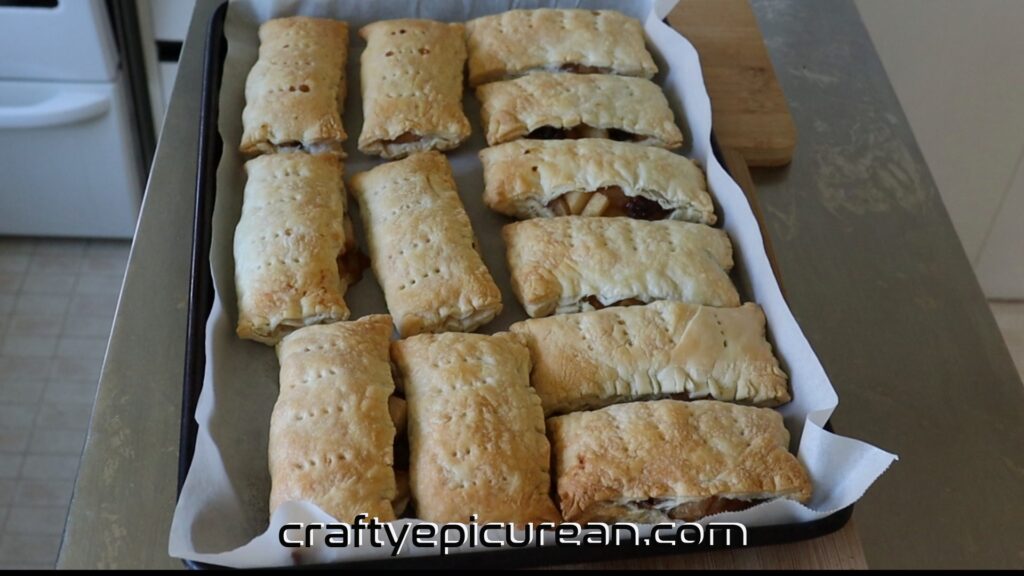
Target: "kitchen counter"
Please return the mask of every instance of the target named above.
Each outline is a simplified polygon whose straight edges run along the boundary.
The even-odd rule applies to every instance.
[[[809,2],[753,0],[777,74],[790,103],[800,139],[793,164],[786,169],[754,172],[755,179],[790,305],[832,379],[842,401],[832,421],[837,430],[899,454],[901,458],[857,506],[855,518],[868,564],[874,567],[1023,567],[1024,555],[1024,389],[902,111],[851,0]],[[97,400],[59,560],[60,568],[180,568],[182,563],[167,556],[167,536],[174,505],[201,76],[206,24],[219,1],[198,1],[152,172],[103,371]]]

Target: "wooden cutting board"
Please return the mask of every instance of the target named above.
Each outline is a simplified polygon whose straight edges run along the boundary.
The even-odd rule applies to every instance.
[[[668,16],[669,24],[684,35],[697,49],[712,106],[714,131],[720,147],[725,165],[746,195],[759,222],[770,262],[781,285],[782,281],[770,237],[748,168],[785,166],[791,163],[796,144],[796,129],[785,96],[777,79],[755,16],[748,0],[682,0]]]
[[[688,38],[698,51],[708,92],[712,102],[714,130],[720,146],[734,150],[744,158],[749,167],[785,166],[791,162],[796,144],[796,129],[785,97],[776,77],[755,16],[747,0],[682,0],[668,17],[668,23]]]

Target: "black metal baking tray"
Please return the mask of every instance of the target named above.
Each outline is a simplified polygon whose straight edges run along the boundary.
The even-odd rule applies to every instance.
[[[178,492],[179,496],[193,458],[198,427],[194,415],[204,380],[206,324],[213,303],[214,293],[209,257],[213,208],[216,195],[216,173],[224,145],[218,132],[219,92],[227,46],[224,29],[228,3],[224,2],[214,13],[209,24],[205,58],[200,125],[192,254],[178,475]],[[685,553],[712,550],[706,546],[688,546],[684,547],[619,545],[601,548],[589,547],[553,547],[491,550],[443,556],[411,557],[300,567],[307,568],[469,568],[478,569],[490,567],[511,568],[578,563]],[[852,505],[825,518],[809,522],[748,528],[748,547],[770,545],[811,539],[831,533],[843,527],[852,518]],[[223,568],[215,565],[185,560],[183,564],[192,569]],[[712,133],[712,144],[715,155],[724,166],[718,146]]]

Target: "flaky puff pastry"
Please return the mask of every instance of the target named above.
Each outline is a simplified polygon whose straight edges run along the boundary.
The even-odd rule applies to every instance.
[[[347,138],[342,121],[342,111],[347,92],[346,68],[349,35],[347,22],[297,16],[266,21],[259,29],[260,46],[258,59],[248,75],[245,88],[246,105],[242,117],[244,130],[240,148],[242,153],[250,156],[285,149],[298,148],[312,153],[325,152],[343,155],[341,145]]]
[[[503,332],[494,336],[450,333],[438,335],[422,335],[393,343],[391,350],[408,402],[408,431],[410,446],[410,487],[417,518],[434,522],[468,522],[475,513],[479,522],[539,522],[560,520],[550,496],[550,452],[540,401],[529,384],[530,353],[517,335]]]
[[[787,451],[789,436],[780,414],[770,409],[707,401],[660,400],[612,406],[592,412],[577,412],[547,420],[555,462],[557,490],[564,519],[575,522],[609,522],[620,521],[654,523],[681,520],[691,521],[716,512],[740,509],[764,500],[784,497],[806,503],[813,490],[808,473],[796,457]]]
[[[626,302],[649,303],[660,299],[714,306],[734,307],[740,304],[739,296],[728,275],[733,265],[731,242],[724,231],[702,225],[669,220],[653,222],[623,218],[593,218],[573,216],[556,218],[527,220],[506,225],[503,230],[513,290],[531,318],[590,310]]]
[[[342,167],[338,158],[330,155],[311,155],[304,153],[265,154],[245,164],[248,177],[244,192],[242,212],[234,237],[235,280],[239,314],[237,332],[240,337],[274,345],[284,334],[299,327],[346,320],[350,312],[343,298],[352,277],[344,266],[344,255],[357,252],[347,219],[347,200],[342,179]]]
[[[492,210],[521,219],[556,216],[551,203],[571,193],[588,193],[617,187],[628,197],[641,197],[656,203],[665,213],[666,218],[709,224],[717,222],[703,171],[691,160],[664,149],[603,139],[581,139],[557,141],[520,140],[482,150],[479,155],[483,164],[485,184],[484,200]]]
[[[616,307],[603,310],[524,321],[512,325],[509,330],[525,336],[534,365],[530,381],[540,397],[547,415],[597,408],[621,402],[672,397],[678,399],[696,399],[710,397],[717,400],[764,406],[775,406],[790,401],[787,379],[765,336],[765,317],[759,306],[750,302],[738,308],[717,308],[665,301],[642,306]]]
[[[351,182],[353,194],[357,199],[367,236],[372,268],[384,292],[388,307],[403,338],[425,332],[472,331],[495,318],[502,309],[500,292],[478,252],[472,226],[458,195],[450,164],[440,152],[417,153],[403,160],[383,165],[355,176]]]
[[[418,151],[455,149],[470,135],[471,127],[462,109],[463,75],[466,58],[465,32],[463,24],[451,24],[425,20],[402,19],[375,22],[361,29],[360,34],[368,43],[363,53],[361,74],[364,114],[364,124],[359,143],[361,152],[390,159],[401,158]]]
[[[393,457],[395,429],[388,411],[388,399],[394,390],[389,354],[391,323],[389,316],[377,315],[350,322],[304,328],[285,337],[276,349],[280,365],[280,392],[271,417],[269,444],[269,461],[272,484],[270,512],[286,501],[310,501],[338,520],[351,523],[362,512],[385,522],[395,518],[392,502],[397,496]]]
[[[643,28],[638,20],[612,10],[552,9],[513,10],[467,22],[467,41],[469,49],[469,82],[472,87],[499,80],[505,80],[538,71],[612,74],[652,78],[657,72],[657,67],[645,44]]]
[[[476,93],[482,105],[481,113],[488,145],[493,146],[528,136],[540,129],[570,130],[584,128],[616,131],[640,144],[675,149],[683,144],[683,135],[675,122],[673,113],[660,87],[647,79],[620,76],[537,73],[513,80],[486,84],[477,88]]]

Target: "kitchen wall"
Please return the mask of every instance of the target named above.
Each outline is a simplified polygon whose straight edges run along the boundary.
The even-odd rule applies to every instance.
[[[1024,101],[1024,0],[855,0],[909,120],[969,258],[988,297],[998,299],[1024,299]]]
[[[195,0],[143,0],[138,3],[143,40],[149,42],[151,50],[149,68],[155,72],[151,74],[151,90],[153,98],[155,120],[158,127],[162,124],[163,115],[170,97],[178,67],[176,60],[170,57],[167,49],[184,40],[190,23]],[[156,47],[161,44],[165,45],[163,53]]]

